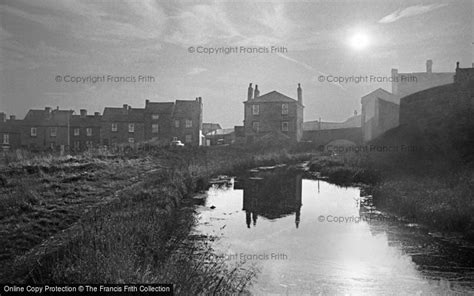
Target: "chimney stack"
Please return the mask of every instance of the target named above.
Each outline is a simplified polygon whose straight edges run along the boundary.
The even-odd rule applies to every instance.
[[[80,116],[81,118],[85,118],[87,115],[87,110],[85,109],[80,109]]]
[[[96,117],[100,116],[100,112],[94,112],[94,116],[98,116]]]
[[[251,100],[253,97],[253,92],[252,83],[250,83],[248,89],[248,95],[247,100]]]
[[[357,116],[358,113],[357,110],[354,110],[354,116]]]
[[[430,59],[426,61],[426,72],[428,73],[432,73],[432,67],[433,63],[431,59]]]
[[[0,122],[6,122],[6,114],[2,112],[0,112]]]
[[[16,116],[14,115],[10,115],[10,120],[13,120],[11,121],[16,120]]]
[[[259,93],[260,93],[258,89],[258,85],[255,85],[254,95],[254,99],[255,98],[259,97]]]
[[[51,112],[51,107],[45,107],[45,111],[49,113]]]
[[[300,83],[298,83],[297,93],[298,103],[301,105],[303,105],[302,90],[301,85],[300,87]]]
[[[146,99],[145,104],[146,102],[145,107],[147,107],[150,101],[148,100],[150,99]]]

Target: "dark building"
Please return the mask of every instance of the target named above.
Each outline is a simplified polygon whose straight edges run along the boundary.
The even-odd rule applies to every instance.
[[[103,145],[112,146],[123,143],[127,143],[132,144],[145,141],[145,109],[133,108],[125,103],[122,108],[105,107],[102,118],[101,139]]]
[[[203,135],[206,135],[211,132],[222,129],[222,127],[217,123],[203,123],[202,126],[202,131]]]
[[[98,147],[101,143],[101,137],[102,117],[99,112],[95,112],[94,115],[87,115],[87,110],[81,108],[80,115],[72,115],[70,122],[70,148],[74,151],[83,151],[92,148]]]
[[[302,203],[302,174],[289,171],[276,174],[274,172],[264,173],[259,173],[257,177],[247,179],[239,185],[243,187],[243,209],[246,213],[246,224],[249,229],[252,223],[256,227],[258,217],[263,217],[269,220],[273,220],[295,214],[295,225],[297,229],[301,219],[300,214]]]
[[[198,146],[202,144],[202,98],[200,97],[195,100],[176,100],[172,116],[172,140],[179,140],[188,145]]]
[[[281,136],[285,137],[291,141],[297,142],[301,140],[303,132],[303,108],[302,89],[298,83],[297,94],[298,101],[293,99],[276,91],[271,92],[261,96],[257,84],[254,91],[250,83],[248,90],[248,94],[247,101],[244,102],[244,130],[246,142],[251,143],[269,135]]]
[[[12,114],[8,120],[5,113],[0,113],[0,151],[7,151],[19,148],[21,147],[21,142],[20,127],[21,121],[16,119],[16,117]]]
[[[19,124],[21,137],[20,138],[22,148],[33,150],[58,150],[62,147],[66,147],[70,145],[70,123],[74,111],[70,110],[59,110],[59,107],[53,111],[50,107],[45,107],[45,110],[30,110],[20,124]]]

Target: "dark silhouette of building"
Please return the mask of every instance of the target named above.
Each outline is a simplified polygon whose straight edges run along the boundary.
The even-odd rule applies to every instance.
[[[243,202],[243,209],[246,213],[246,224],[249,229],[252,223],[256,227],[258,216],[271,220],[281,218],[290,215],[295,214],[295,224],[297,229],[300,222],[300,211],[302,204],[302,175],[294,172],[285,172],[278,174],[272,173],[258,174],[264,178],[251,178],[244,181],[243,186],[244,191]]]

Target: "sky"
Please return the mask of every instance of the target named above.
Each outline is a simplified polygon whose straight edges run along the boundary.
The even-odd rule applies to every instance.
[[[105,106],[120,106],[126,104],[143,109],[146,99],[161,102],[202,97],[204,122],[217,122],[224,128],[242,124],[248,83],[258,84],[261,95],[274,90],[296,99],[297,83],[303,88],[304,120],[342,121],[361,110],[360,98],[380,87],[391,91],[390,82],[362,81],[335,82],[333,77],[370,76],[387,80],[393,67],[402,72],[424,72],[426,59],[433,59],[433,72],[454,72],[457,60],[464,67],[471,67],[473,60],[473,0],[433,1],[383,1],[379,0],[351,1],[230,1],[83,0],[0,0],[0,111],[23,118],[28,110],[48,106],[74,110],[87,109],[89,113],[102,112]],[[283,50],[271,52],[272,46]]]

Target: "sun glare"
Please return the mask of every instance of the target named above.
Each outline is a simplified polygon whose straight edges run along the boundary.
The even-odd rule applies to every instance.
[[[349,41],[349,43],[352,48],[356,50],[362,50],[368,47],[369,46],[371,41],[369,36],[367,33],[363,32],[355,32],[357,33],[353,34]]]

